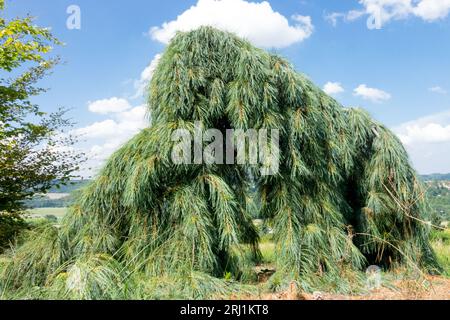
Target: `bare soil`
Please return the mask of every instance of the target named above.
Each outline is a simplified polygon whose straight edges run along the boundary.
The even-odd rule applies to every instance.
[[[357,295],[353,296],[347,295],[332,294],[320,292],[316,292],[313,294],[309,294],[297,292],[295,285],[291,285],[290,289],[285,292],[273,294],[263,294],[260,298],[264,300],[450,300],[450,278],[432,276],[428,276],[424,282],[420,282],[412,280],[393,281],[392,288],[383,287],[364,295]]]

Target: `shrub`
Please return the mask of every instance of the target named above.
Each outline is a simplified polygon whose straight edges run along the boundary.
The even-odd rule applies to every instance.
[[[26,228],[26,223],[22,218],[17,215],[8,214],[4,213],[0,213],[0,254],[5,249],[12,245],[15,239],[24,228]]]

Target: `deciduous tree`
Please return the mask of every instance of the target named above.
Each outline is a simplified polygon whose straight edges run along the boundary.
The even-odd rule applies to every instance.
[[[39,106],[32,102],[33,97],[47,91],[35,85],[60,61],[57,57],[49,57],[52,46],[61,44],[51,33],[48,29],[35,26],[31,17],[13,19],[9,21],[0,16],[0,68],[1,72],[0,83],[0,216],[0,224],[17,222],[22,224],[17,214],[23,210],[23,200],[28,199],[37,193],[44,193],[53,186],[68,182],[73,176],[83,155],[75,151],[72,147],[75,141],[74,137],[64,131],[72,125],[71,121],[65,118],[66,111],[62,109],[50,114],[44,113]],[[4,1],[0,0],[0,14],[4,9]]]

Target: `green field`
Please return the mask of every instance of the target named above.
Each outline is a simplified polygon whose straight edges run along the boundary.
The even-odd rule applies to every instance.
[[[59,219],[60,219],[66,214],[67,210],[67,208],[36,208],[28,211],[29,215],[29,217],[33,219],[40,218],[44,218],[47,216],[54,216]]]
[[[432,233],[432,244],[436,254],[439,262],[443,269],[443,274],[450,278],[450,229],[445,229],[447,230],[436,231]]]

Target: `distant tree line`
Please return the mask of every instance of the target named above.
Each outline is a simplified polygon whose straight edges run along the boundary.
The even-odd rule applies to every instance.
[[[444,186],[443,181],[434,181],[427,184],[428,189],[427,192],[428,199],[431,210],[431,216],[433,224],[439,226],[443,222],[450,220],[450,189]]]
[[[443,181],[445,180],[450,181],[450,173],[446,174],[438,174],[422,175],[421,177],[423,181]]]

